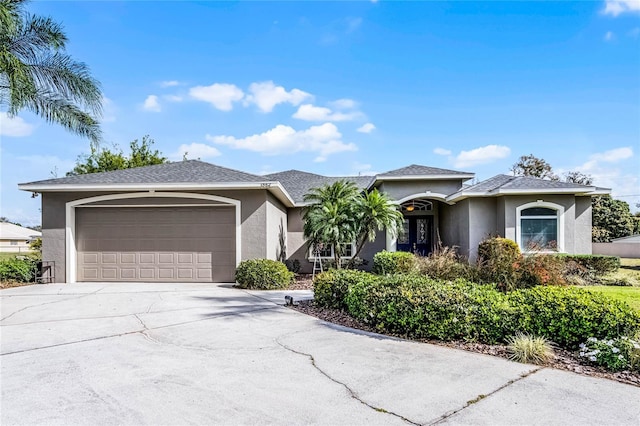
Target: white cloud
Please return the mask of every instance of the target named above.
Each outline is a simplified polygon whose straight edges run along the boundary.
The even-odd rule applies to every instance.
[[[160,104],[158,100],[158,96],[154,95],[149,95],[145,100],[143,105],[143,109],[147,111],[154,112],[160,112],[161,108]]]
[[[102,122],[115,122],[116,120],[117,107],[111,99],[103,96],[102,101],[103,111]]]
[[[346,33],[350,33],[355,31],[361,26],[363,21],[362,18],[358,17],[356,18],[347,18],[346,21]]]
[[[435,154],[440,155],[447,156],[452,154],[452,151],[450,150],[438,147],[439,148],[435,148],[433,151]]]
[[[221,155],[221,152],[216,148],[206,144],[200,143],[192,143],[190,144],[181,144],[178,148],[174,154],[170,155],[170,159],[174,161],[183,160],[185,153],[188,159],[203,159],[216,157]]]
[[[354,100],[346,98],[342,98],[344,99],[339,99],[335,101],[329,102],[329,105],[334,108],[340,110],[349,109],[353,109],[357,107],[358,103]]]
[[[376,127],[374,124],[370,123],[365,123],[365,124],[358,128],[356,130],[361,133],[367,133],[365,134],[371,133],[374,129],[375,131]]]
[[[74,160],[64,159],[60,159],[59,157],[50,155],[30,155],[28,156],[17,156],[16,159],[20,161],[21,166],[28,170],[38,170],[40,171],[45,170],[49,172],[50,175],[45,178],[63,177],[66,173],[74,168],[76,163]]]
[[[352,166],[352,175],[357,176],[373,176],[379,174],[379,172],[372,169],[372,165],[358,162],[354,162]]]
[[[605,33],[604,40],[607,41],[613,41],[615,38],[615,34],[613,32],[609,31]]]
[[[33,132],[34,126],[28,123],[21,118],[17,116],[13,117],[9,117],[6,112],[0,112],[0,136],[18,137],[22,137],[29,136]]]
[[[179,102],[183,101],[183,97],[178,95],[163,95],[163,99],[164,99],[170,102]]]
[[[601,13],[611,15],[615,17],[623,13],[640,13],[640,0],[605,0],[605,7]]]
[[[602,161],[610,163],[613,163],[633,157],[634,153],[632,147],[622,147],[606,151],[602,153],[597,153],[592,155],[591,159]]]
[[[219,83],[215,83],[209,86],[198,86],[192,87],[189,91],[190,96],[195,99],[210,103],[217,109],[224,111],[229,111],[233,109],[233,103],[242,100],[244,97],[244,92],[236,86],[232,84]]]
[[[348,112],[334,112],[330,109],[325,107],[319,107],[309,104],[304,104],[299,107],[296,113],[293,114],[293,117],[299,119],[307,121],[330,121],[334,122],[347,121],[351,121],[363,115],[359,111]]]
[[[173,80],[169,80],[171,81],[162,81],[160,84],[161,87],[165,88],[169,87],[173,87],[177,86],[181,84],[179,81]]]
[[[248,87],[251,94],[246,96],[245,105],[254,104],[263,112],[271,112],[276,105],[283,103],[288,103],[294,106],[298,105],[304,101],[313,98],[312,95],[296,88],[288,92],[283,86],[276,86],[273,81],[266,81],[253,83]]]
[[[454,163],[455,167],[459,167],[462,168],[476,165],[489,163],[496,160],[506,158],[511,152],[510,147],[497,145],[494,144],[481,147],[468,151],[461,151],[455,159]]]
[[[329,155],[346,151],[356,151],[357,147],[351,143],[342,142],[342,136],[337,127],[331,123],[324,124],[297,131],[290,126],[280,125],[260,134],[256,134],[242,138],[224,135],[216,136],[207,135],[206,139],[216,144],[229,146],[235,149],[239,149],[262,153],[264,155],[272,155],[302,152],[313,152],[318,154],[314,161],[325,161]]]

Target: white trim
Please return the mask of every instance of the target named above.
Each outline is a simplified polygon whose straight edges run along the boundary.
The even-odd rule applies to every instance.
[[[564,241],[565,228],[564,227],[564,219],[565,209],[562,205],[550,202],[540,201],[532,202],[521,205],[516,208],[516,241],[518,245],[523,252],[527,252],[526,248],[522,248],[521,225],[521,211],[528,208],[537,207],[549,208],[558,212],[556,217],[557,223],[557,252],[565,252]],[[550,216],[545,217],[550,219]],[[547,250],[542,252],[548,252]]]
[[[95,196],[71,201],[66,203],[65,207],[66,215],[65,237],[66,279],[67,283],[75,283],[77,275],[77,258],[75,208],[80,207],[88,207],[84,204],[110,200],[142,198],[156,198],[160,197],[169,198],[188,198],[216,201],[235,206],[236,236],[236,266],[240,263],[242,257],[241,242],[241,202],[238,200],[214,195],[180,192],[141,192],[125,193]],[[137,207],[146,207],[146,205],[138,205]]]
[[[159,207],[229,207],[229,204],[214,204],[190,203],[188,204],[145,204],[141,205],[121,204],[102,204],[82,205],[76,207],[83,208],[108,208],[113,207],[122,208]]]
[[[393,203],[399,205],[407,201],[420,198],[425,198],[429,199],[430,198],[445,202],[449,204],[453,204],[446,200],[447,196],[446,194],[427,191],[424,192],[413,194],[402,198],[398,200],[392,200]]]
[[[390,176],[386,176],[376,175],[372,182],[367,186],[367,189],[370,189],[375,186],[376,183],[384,181],[391,181],[424,180],[437,180],[460,179],[465,181],[474,178],[476,174],[453,174],[449,175],[445,174],[439,175],[412,175]]]
[[[260,189],[269,190],[279,195],[278,199],[288,207],[292,207],[296,204],[281,183],[277,181],[266,181],[262,182],[247,182],[197,183],[149,183],[95,184],[49,184],[29,183],[19,184],[18,189],[33,192],[69,192],[82,191],[86,192],[95,191],[142,191],[173,190],[178,191],[201,190],[229,190]]]
[[[587,187],[583,188],[557,188],[535,189],[511,189],[499,189],[496,191],[472,192],[466,192],[464,191],[453,194],[447,197],[447,202],[455,202],[472,197],[494,197],[504,195],[521,195],[544,194],[573,194],[579,196],[589,196],[610,194],[611,190],[604,188]]]

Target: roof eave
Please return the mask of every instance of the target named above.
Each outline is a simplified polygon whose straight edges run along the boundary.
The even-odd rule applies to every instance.
[[[293,207],[295,202],[279,181],[266,181],[264,182],[239,182],[217,183],[159,183],[143,184],[139,183],[131,184],[41,184],[35,183],[19,184],[18,187],[21,190],[40,193],[49,192],[62,192],[113,191],[117,192],[126,191],[142,191],[146,192],[164,190],[178,191],[201,190],[237,190],[260,189],[269,190],[287,207]]]
[[[611,189],[603,188],[588,187],[586,188],[559,188],[537,189],[526,189],[518,190],[500,189],[492,191],[482,192],[464,192],[453,194],[447,198],[447,201],[457,202],[467,198],[478,197],[494,197],[508,195],[530,195],[534,194],[549,195],[557,194],[562,195],[568,194],[582,196],[606,195],[611,193]]]

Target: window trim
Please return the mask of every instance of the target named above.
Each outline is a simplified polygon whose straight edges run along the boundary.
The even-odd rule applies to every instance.
[[[331,256],[327,257],[328,256],[319,256],[318,259],[323,260],[330,260],[334,259],[335,256],[333,244],[331,244]],[[351,259],[353,258],[353,254],[355,254],[356,246],[355,241],[350,243],[351,245],[351,251],[352,255],[350,256],[341,256],[341,259]],[[308,260],[312,261],[316,259],[316,257],[313,253],[313,247],[309,245],[308,252],[308,257],[307,255]],[[350,244],[348,243],[343,243],[346,244]]]
[[[564,218],[565,210],[564,206],[555,203],[542,201],[537,201],[521,205],[516,208],[516,241],[522,252],[553,253],[565,253],[564,240],[565,229],[564,226]],[[557,224],[557,250],[547,250],[533,251],[523,247],[521,234],[522,230],[521,222],[523,218],[522,213],[524,209],[539,207],[551,209],[557,212],[556,218]],[[524,218],[543,218],[550,219],[552,216],[524,216]]]

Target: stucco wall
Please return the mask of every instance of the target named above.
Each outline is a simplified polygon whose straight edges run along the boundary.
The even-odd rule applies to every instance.
[[[101,195],[113,194],[115,192],[78,192],[74,193],[42,193],[42,215],[43,261],[55,261],[56,269],[55,274],[57,283],[66,281],[65,260],[65,206],[67,202],[80,199]],[[241,201],[242,244],[241,259],[263,258],[267,256],[267,190],[247,190],[241,191],[235,190],[233,191],[190,191],[196,193],[222,196]],[[151,200],[147,198],[123,200],[120,204],[138,203],[170,204],[172,199],[155,198]]]
[[[448,205],[441,203],[439,207],[439,231],[441,240],[443,245],[451,247],[456,246],[459,254],[466,257],[469,256],[469,229],[468,225],[469,221],[469,200],[467,199],[453,205]]]
[[[286,258],[287,246],[287,214],[286,209],[279,200],[278,200],[271,194],[267,192],[267,199],[266,208],[267,212],[266,219],[266,258],[274,260],[280,259],[281,253],[284,252]]]
[[[469,200],[469,224],[468,257],[471,262],[475,261],[477,257],[477,251],[479,243],[486,238],[500,233],[497,227],[497,200],[494,198],[474,198]]]
[[[576,197],[573,195],[534,195],[529,196],[508,196],[504,197],[505,209],[504,213],[505,219],[505,237],[517,241],[516,234],[516,221],[517,219],[516,208],[522,205],[540,200],[560,205],[564,207],[564,244],[563,248],[564,252],[571,254],[591,254],[591,218],[590,197]]]
[[[462,186],[462,180],[458,179],[459,180],[431,180],[409,181],[385,181],[378,186],[379,190],[389,195],[392,199],[397,200],[416,194],[429,192],[449,195],[459,190]]]
[[[593,250],[593,254],[616,256],[626,258],[640,258],[640,243],[623,243],[618,242],[614,243],[592,243]]]

